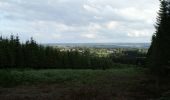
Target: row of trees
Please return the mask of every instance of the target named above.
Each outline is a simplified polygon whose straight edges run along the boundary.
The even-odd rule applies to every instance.
[[[136,57],[141,56],[146,56],[142,54],[141,54],[137,51],[125,51],[120,54],[115,53],[111,54],[108,56],[101,57],[95,54],[96,53],[91,53],[88,49],[81,52],[77,49],[78,50],[71,50],[63,51],[59,49],[51,47],[46,47],[38,44],[32,38],[24,43],[20,43],[20,40],[18,36],[13,36],[12,34],[10,38],[6,38],[0,37],[0,68],[33,68],[37,69],[44,68],[58,68],[63,69],[67,68],[78,69],[104,69],[112,67],[114,63],[131,64],[144,64],[144,62]]]
[[[110,57],[114,63],[129,64],[137,65],[144,66],[146,65],[146,53],[142,52],[141,52],[136,49],[137,50],[125,50],[118,53],[114,53],[110,55]]]
[[[37,44],[32,38],[28,41],[25,42],[27,43],[20,43],[19,37],[11,35],[10,39],[8,38],[3,39],[5,38],[0,37],[0,68],[37,68],[35,69],[42,68],[63,68],[61,69],[68,68],[73,68],[84,69],[89,68],[93,69],[100,68],[104,69],[112,66],[112,61],[107,57],[98,57],[92,54],[88,51],[80,52],[76,50],[74,51],[61,51],[58,49],[50,47],[45,47]]]

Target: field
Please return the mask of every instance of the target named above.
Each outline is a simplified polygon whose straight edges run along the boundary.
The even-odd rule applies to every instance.
[[[144,75],[145,69],[132,66],[132,67],[125,68],[121,68],[102,70],[57,70],[53,69],[39,70],[28,69],[23,70],[13,69],[1,69],[0,72],[0,98],[3,98],[3,100],[11,100],[11,98],[15,100],[47,100],[45,99],[54,100],[136,100],[136,99],[140,100],[144,100],[144,98],[150,98],[144,89],[145,89],[145,85],[141,83],[146,80],[146,76]]]

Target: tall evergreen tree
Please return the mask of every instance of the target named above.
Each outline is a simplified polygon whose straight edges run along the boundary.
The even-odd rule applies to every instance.
[[[170,12],[169,14],[170,8],[170,3],[166,0],[160,0],[161,3],[160,8],[158,15],[157,20],[155,27],[156,31],[153,36],[152,38],[152,42],[150,47],[148,51],[149,66],[152,72],[157,75],[162,76],[168,75],[170,71],[169,62],[170,64]]]

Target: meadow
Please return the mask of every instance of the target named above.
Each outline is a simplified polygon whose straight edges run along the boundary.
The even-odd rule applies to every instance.
[[[91,84],[104,82],[108,81],[114,76],[120,76],[118,77],[125,76],[130,77],[135,76],[141,73],[142,73],[141,68],[135,68],[135,66],[131,65],[130,65],[126,68],[121,67],[123,65],[119,66],[120,67],[110,69],[103,70],[97,69],[99,70],[85,69],[45,69],[41,69],[37,70],[33,69],[0,69],[0,86],[5,87],[11,87],[19,85],[29,85],[43,83],[64,83],[68,84],[72,83],[81,84]]]
[[[146,69],[137,67],[135,66],[127,65],[127,67],[123,67],[123,65],[120,65],[120,67],[110,69],[102,70],[96,70],[88,69],[84,70],[70,69],[42,69],[38,70],[32,69],[1,69],[0,72],[0,98],[3,98],[3,100],[9,100],[11,95],[12,99],[21,100],[36,100],[38,99],[43,100],[47,99],[54,100],[58,99],[59,100],[115,100],[134,100],[138,99],[140,100],[144,100],[144,98],[151,98],[152,96],[145,90],[148,89],[144,86],[146,85],[141,82],[147,81],[146,74],[145,76]]]

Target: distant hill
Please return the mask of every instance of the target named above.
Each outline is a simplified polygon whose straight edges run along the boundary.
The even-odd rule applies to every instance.
[[[43,44],[43,45],[48,46],[52,46],[65,47],[69,47],[67,48],[72,47],[79,47],[94,48],[146,48],[146,49],[150,47],[150,43],[47,43],[49,44]]]

